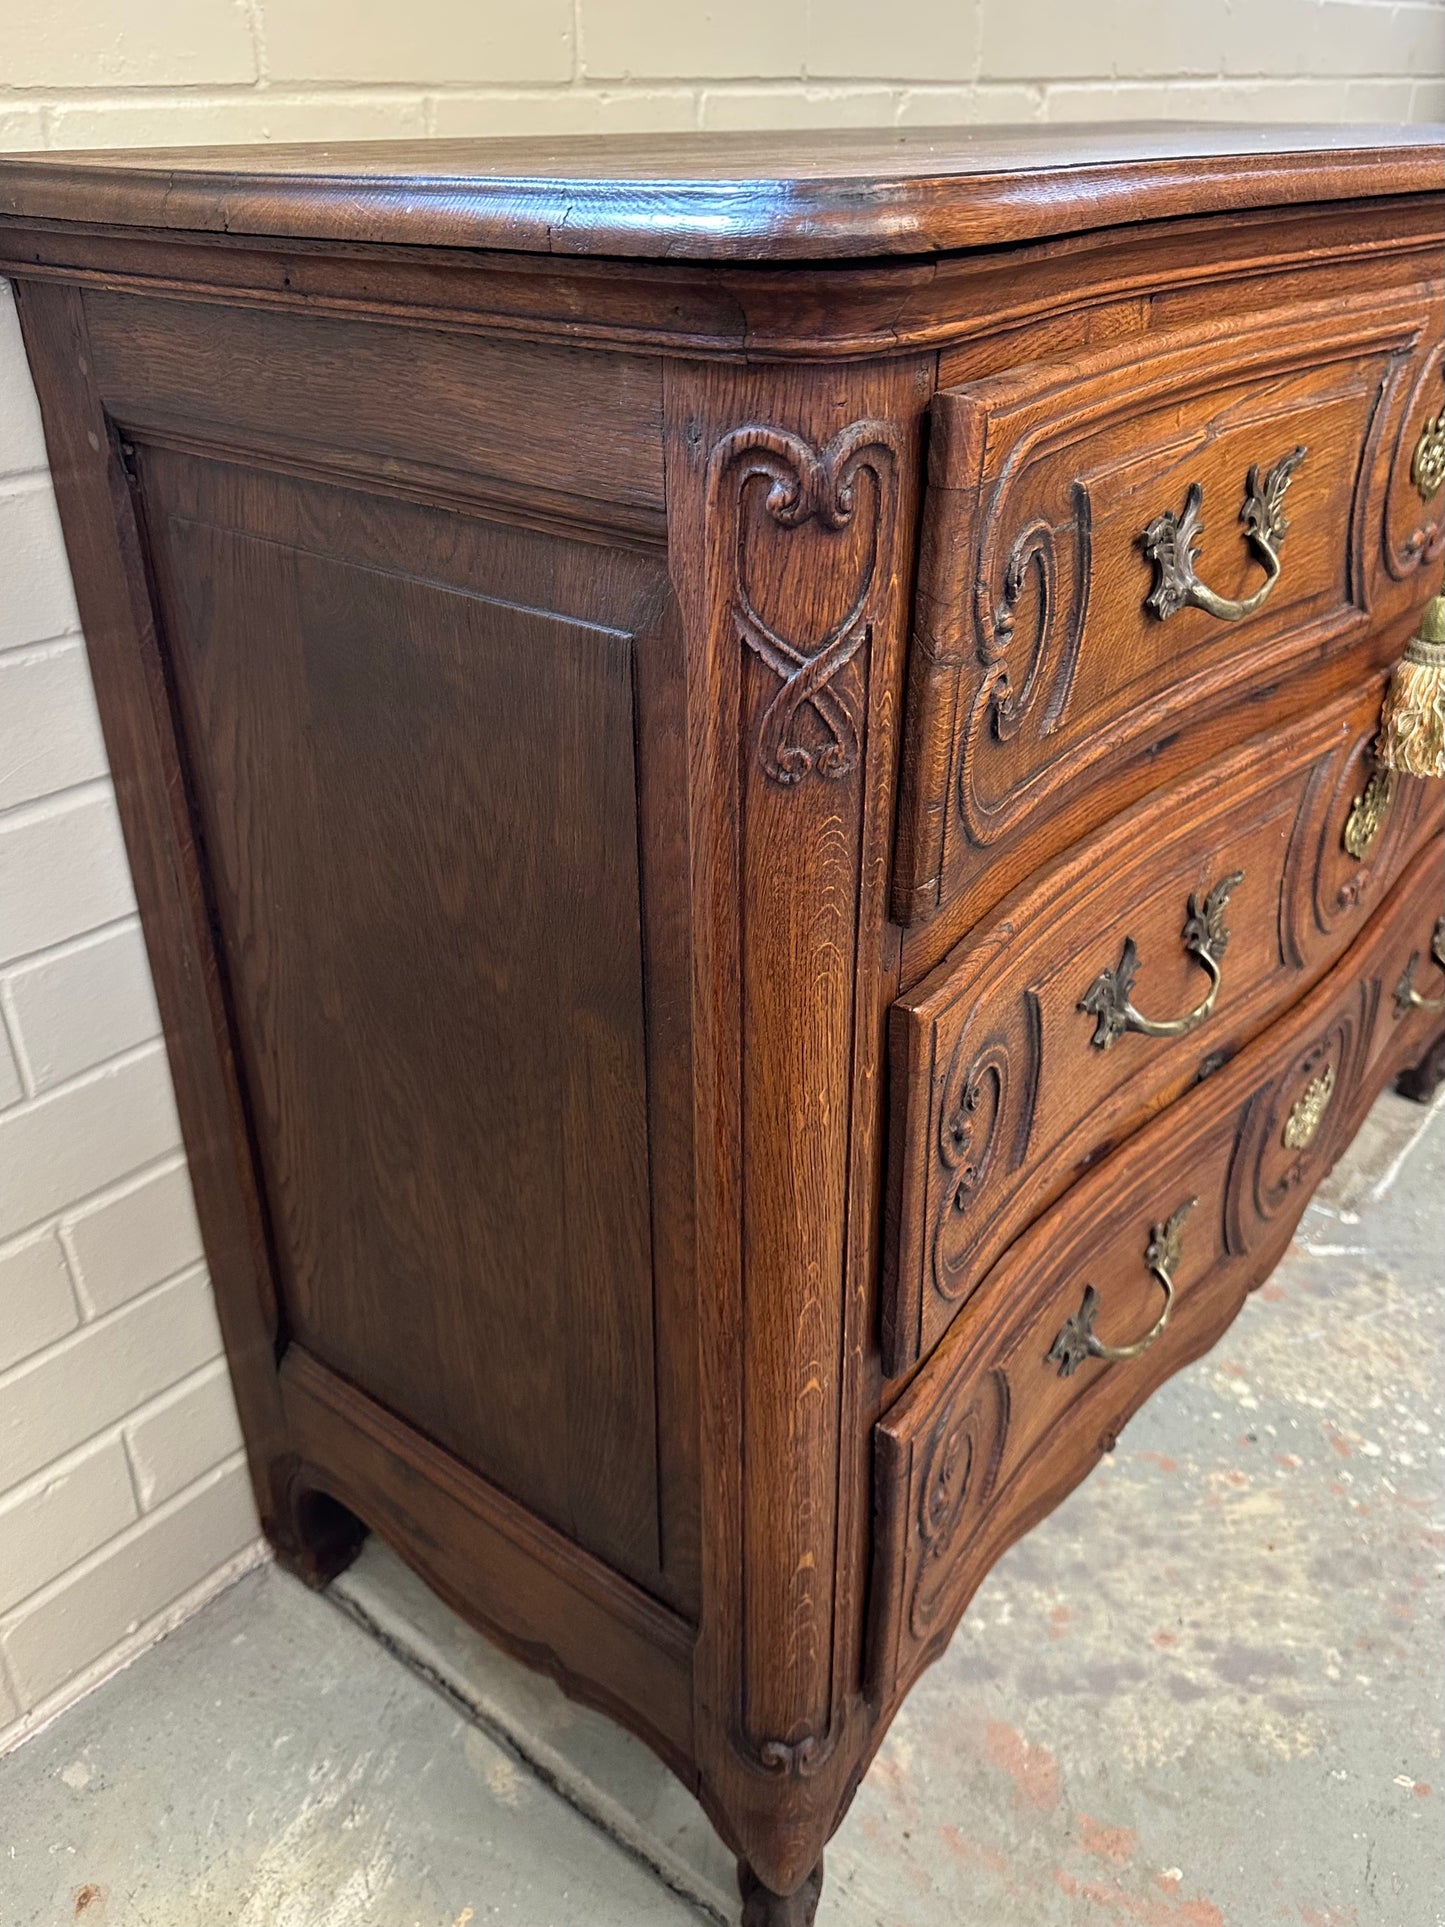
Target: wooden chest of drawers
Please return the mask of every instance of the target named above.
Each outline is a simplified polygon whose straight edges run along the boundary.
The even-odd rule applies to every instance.
[[[749,1923],[811,1919],[822,1852],[900,1699],[1000,1550],[1076,1484],[1154,1385],[1213,1342],[1278,1258],[1311,1190],[1390,1075],[1441,1059],[1441,786],[1385,767],[1377,738],[1385,683],[1439,585],[1445,445],[1438,149],[1382,130],[1153,129],[131,153],[0,161],[0,269],[16,279],[171,1056],[198,1202],[264,1524],[283,1561],[320,1584],[376,1529],[477,1625],[644,1735],[696,1790],[739,1858]]]

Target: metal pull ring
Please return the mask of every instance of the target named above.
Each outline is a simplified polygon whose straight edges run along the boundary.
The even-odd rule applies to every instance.
[[[1243,881],[1243,871],[1227,875],[1208,892],[1201,906],[1197,894],[1190,894],[1182,936],[1185,951],[1199,963],[1210,979],[1209,993],[1198,1007],[1177,1018],[1154,1021],[1137,1010],[1130,999],[1139,964],[1138,948],[1132,936],[1126,937],[1118,966],[1104,968],[1079,1001],[1077,1008],[1097,1019],[1092,1046],[1107,1051],[1119,1037],[1130,1031],[1153,1037],[1182,1037],[1213,1014],[1222,983],[1221,962],[1230,938],[1223,916],[1232,890]]]
[[[1100,1298],[1094,1285],[1086,1285],[1079,1310],[1066,1321],[1054,1341],[1045,1361],[1057,1364],[1059,1377],[1071,1377],[1088,1356],[1111,1363],[1131,1361],[1142,1355],[1164,1331],[1172,1313],[1175,1291],[1173,1274],[1180,1261],[1183,1224],[1199,1199],[1190,1197],[1164,1223],[1152,1225],[1144,1262],[1164,1291],[1164,1306],[1155,1324],[1142,1338],[1126,1346],[1109,1346],[1097,1338],[1093,1329]]]
[[[1393,996],[1397,1016],[1403,1016],[1411,1007],[1433,1013],[1445,1011],[1445,993],[1436,998],[1425,998],[1414,988],[1414,975],[1421,956],[1418,951],[1412,953]],[[1445,915],[1435,924],[1429,955],[1441,970],[1445,972]]]
[[[1166,510],[1152,521],[1141,538],[1146,555],[1156,568],[1156,582],[1144,605],[1162,621],[1191,605],[1225,621],[1238,621],[1262,607],[1282,573],[1279,549],[1290,526],[1283,512],[1283,499],[1294,473],[1308,453],[1302,444],[1278,461],[1260,482],[1257,465],[1249,469],[1240,516],[1249,544],[1267,572],[1264,583],[1251,596],[1237,601],[1220,596],[1199,580],[1195,565],[1203,537],[1202,486],[1190,484],[1182,516]]]

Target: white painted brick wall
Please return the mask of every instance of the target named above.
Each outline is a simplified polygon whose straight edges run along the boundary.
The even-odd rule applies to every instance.
[[[256,1526],[183,1157],[152,991],[46,466],[44,445],[7,286],[0,285],[0,1747],[23,1735],[256,1557]],[[170,59],[162,39],[152,38],[137,60]],[[14,34],[14,14],[0,18],[0,47]],[[0,57],[5,78],[35,70]],[[58,70],[79,73],[71,45]]]
[[[32,394],[8,297],[0,298],[0,1747],[21,1735],[189,1610],[254,1555],[255,1529],[156,1020]],[[539,132],[1170,117],[1414,121],[1445,118],[1445,0],[918,0],[891,8],[866,0],[410,0],[8,0],[0,6],[0,148]]]

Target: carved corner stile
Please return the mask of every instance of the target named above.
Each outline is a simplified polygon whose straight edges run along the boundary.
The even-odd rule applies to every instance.
[[[861,735],[858,695],[842,686],[842,673],[868,642],[880,561],[889,556],[896,505],[897,437],[888,423],[859,419],[840,431],[820,448],[797,434],[762,425],[739,426],[714,445],[708,467],[709,504],[728,570],[728,597],[738,639],[777,677],[779,686],[762,712],[755,753],[768,778],[788,786],[812,775],[835,780],[849,776],[859,767]],[[752,587],[744,499],[751,480],[767,481],[763,510],[779,528],[790,530],[814,520],[823,531],[847,532],[858,513],[861,477],[869,472],[875,480],[876,498],[871,537],[847,607],[817,634],[788,634],[782,619],[769,620],[759,609]],[[816,726],[810,741],[800,727],[809,712]]]
[[[701,1342],[720,1349],[715,1383],[739,1388],[705,1467],[704,1529],[712,1577],[699,1632],[700,1792],[730,1842],[775,1893],[789,1893],[812,1869],[860,1774],[873,1717],[859,1688],[868,1506],[865,1444],[854,1450],[862,1354],[855,1166],[872,1131],[884,1024],[876,987],[856,981],[886,918],[891,722],[900,698],[905,645],[899,548],[912,472],[905,459],[933,370],[925,361],[849,373],[825,394],[801,388],[788,370],[675,370],[669,389],[676,456],[668,487],[685,621],[695,642],[694,754],[725,775],[727,807],[708,814],[697,854],[716,880],[704,942],[717,961],[705,982],[728,1118],[714,1135],[719,1161],[699,1221],[717,1213],[716,1299]]]

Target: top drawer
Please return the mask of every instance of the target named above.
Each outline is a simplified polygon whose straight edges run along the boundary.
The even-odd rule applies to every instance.
[[[1421,568],[1440,548],[1442,493],[1427,493],[1431,465],[1411,474],[1415,446],[1440,407],[1438,316],[1419,295],[1409,302],[1257,323],[1243,333],[1218,326],[1079,358],[1042,362],[935,396],[913,645],[893,909],[905,924],[955,902],[962,926],[1033,868],[1146,789],[1251,733],[1271,718],[1257,706],[1243,728],[1224,712],[1268,699],[1283,677],[1360,632],[1365,618],[1405,617],[1428,590]]]

